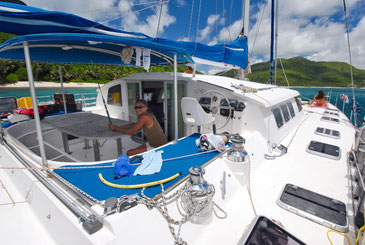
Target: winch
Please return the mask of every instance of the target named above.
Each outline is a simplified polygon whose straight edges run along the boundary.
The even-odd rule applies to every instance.
[[[245,140],[244,138],[238,135],[236,135],[231,138],[232,145],[227,153],[227,158],[232,161],[237,162],[244,162],[246,161],[248,156],[247,153],[244,148]]]
[[[185,190],[181,196],[181,205],[185,212],[191,214],[190,221],[193,223],[201,224],[202,223],[211,217],[213,210],[213,197],[215,193],[215,189],[213,185],[209,184],[204,180],[203,176],[205,172],[202,167],[192,167],[189,169],[190,179],[187,181]]]

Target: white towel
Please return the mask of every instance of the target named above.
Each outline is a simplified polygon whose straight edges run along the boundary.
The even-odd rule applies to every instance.
[[[199,148],[202,150],[209,150],[216,149],[219,151],[224,151],[225,149],[225,143],[222,137],[223,136],[215,135],[212,133],[208,133],[210,134],[201,135],[201,137],[200,138],[196,140],[196,145],[199,147],[201,139],[206,137],[207,140],[209,144],[204,144]]]
[[[159,173],[161,169],[162,165],[162,158],[163,150],[159,150],[161,151],[152,151],[145,154],[143,154],[143,158],[142,163],[135,171],[133,175],[135,176],[138,175],[149,175],[157,173]]]
[[[144,69],[148,71],[148,70],[150,67],[150,51],[152,50],[148,49],[143,49],[143,65]]]

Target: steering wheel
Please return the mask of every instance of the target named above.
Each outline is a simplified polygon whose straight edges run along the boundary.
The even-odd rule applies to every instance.
[[[210,107],[210,111],[215,119],[216,122],[217,118],[217,115],[221,116],[220,114],[221,106],[222,108],[221,102],[223,100],[218,98],[220,97],[216,95],[220,95],[221,99],[223,97],[227,102],[229,108],[229,114],[226,119],[223,123],[220,123],[223,125],[217,125],[216,123],[216,130],[217,130],[221,129],[227,125],[231,118],[232,112],[230,103],[227,97],[222,93],[216,90],[209,90],[203,93],[202,93],[198,101],[199,101],[208,94],[212,94],[211,95],[210,99],[211,97],[210,104],[206,106],[208,106]],[[212,128],[202,125],[206,128],[212,130]]]

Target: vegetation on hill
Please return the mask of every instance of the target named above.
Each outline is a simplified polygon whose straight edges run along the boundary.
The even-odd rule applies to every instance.
[[[289,82],[290,86],[303,86],[308,87],[312,86],[321,87],[347,87],[351,85],[350,65],[344,62],[317,62],[311,61],[302,57],[295,57],[288,59],[281,59],[283,64],[286,76]],[[248,75],[249,80],[262,83],[268,83],[269,80],[270,66],[269,62],[263,62],[251,66],[252,73]],[[354,82],[356,87],[365,87],[365,70],[358,69],[353,67]],[[287,82],[284,75],[280,62],[278,60],[277,69],[277,85],[283,86],[287,86]],[[235,75],[235,71],[231,70],[230,71],[218,74],[220,75],[232,77]]]
[[[97,82],[92,65],[70,65],[66,64],[61,66],[62,68],[63,82],[84,82],[95,83]],[[0,60],[0,84],[13,83],[19,81],[28,81],[26,68],[24,62],[4,61]],[[106,83],[117,78],[129,76],[138,72],[147,72],[142,68],[123,66],[119,66],[95,65],[95,70],[100,83]],[[32,62],[34,81],[45,81],[60,82],[58,64],[44,63],[38,63]],[[173,66],[152,66],[149,72],[173,72]],[[13,35],[2,33],[0,31],[0,44],[15,36]],[[178,65],[177,70],[180,72],[184,72],[186,66],[182,65]]]

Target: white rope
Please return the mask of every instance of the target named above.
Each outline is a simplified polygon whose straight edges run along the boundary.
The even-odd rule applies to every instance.
[[[255,215],[256,217],[257,215],[257,214],[253,201],[251,190],[250,176],[251,168],[251,163],[249,155],[247,155],[248,157],[248,170],[247,185],[246,185],[250,200],[253,211]]]

